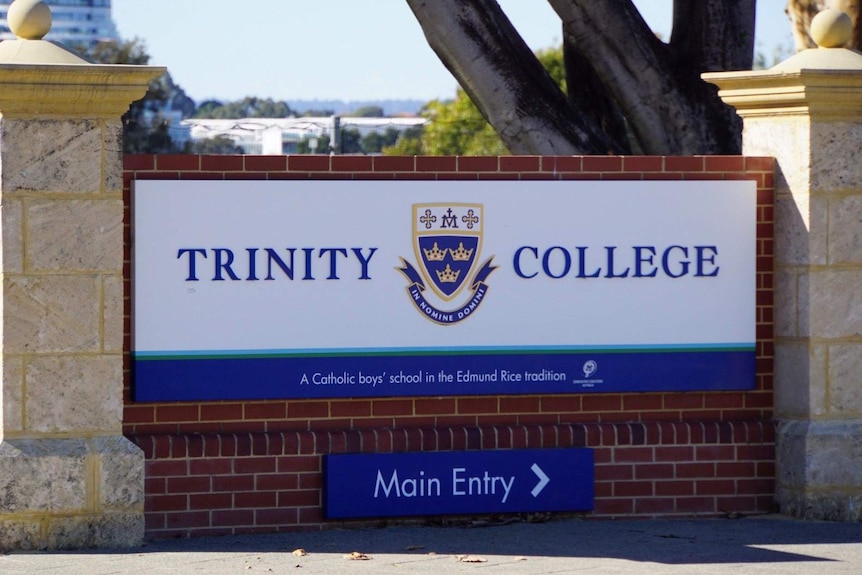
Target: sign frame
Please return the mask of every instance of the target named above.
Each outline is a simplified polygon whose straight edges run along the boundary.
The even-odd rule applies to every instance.
[[[133,182],[133,394],[135,401],[194,401],[198,400],[747,390],[755,388],[756,190],[754,181],[453,181],[178,181],[140,180]],[[470,231],[433,230],[448,219],[450,225],[476,224]],[[419,244],[424,232],[439,240]],[[458,288],[446,292],[446,281],[458,282]]]

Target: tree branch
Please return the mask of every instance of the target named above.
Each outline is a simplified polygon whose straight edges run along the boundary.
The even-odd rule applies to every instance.
[[[484,116],[495,128],[511,152],[517,154],[590,154],[619,153],[622,148],[595,126],[589,117],[577,113],[541,65],[494,0],[406,0],[418,20],[431,47],[468,94]]]
[[[620,112],[615,100],[602,83],[591,62],[585,58],[576,48],[571,38],[563,31],[563,52],[569,99],[573,106],[585,115],[591,117],[607,135],[622,146],[626,154],[632,154],[632,143],[628,132],[626,120]]]
[[[704,72],[738,70],[750,70],[753,63],[754,46],[755,0],[701,0],[696,2],[674,2],[673,21],[673,29],[670,44],[680,64],[684,67]]]
[[[741,124],[733,110],[721,102],[715,89],[701,80],[699,75],[702,70],[678,65],[673,51],[654,35],[630,0],[604,0],[600,2],[580,0],[548,0],[560,17],[575,49],[593,64],[594,69],[629,121],[629,125],[645,154],[666,154],[685,155],[711,153],[739,153]],[[732,0],[705,0],[710,1],[736,1]],[[686,0],[674,4],[690,3]]]
[[[631,128],[647,154],[685,154],[700,148],[700,139],[690,130],[680,130],[675,127],[685,122],[685,115],[679,112],[685,108],[685,101],[674,85],[673,77],[662,52],[663,46],[650,30],[630,0],[603,0],[599,2],[586,2],[575,0],[548,0],[551,5],[561,18],[566,32],[571,39],[572,47],[593,64],[593,68],[631,122]],[[577,79],[569,79],[570,83],[577,84]]]

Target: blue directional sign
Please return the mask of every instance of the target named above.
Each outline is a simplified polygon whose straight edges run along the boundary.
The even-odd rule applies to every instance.
[[[594,509],[594,466],[592,449],[536,449],[524,450],[328,455],[325,459],[325,514],[329,519],[460,514],[568,511],[586,511]]]

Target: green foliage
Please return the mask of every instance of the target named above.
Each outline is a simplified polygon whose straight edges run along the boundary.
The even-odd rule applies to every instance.
[[[350,115],[356,117],[367,117],[380,118],[385,116],[383,108],[379,106],[367,106],[361,107],[356,110]]]
[[[196,118],[211,118],[214,110],[223,106],[223,102],[211,99],[203,101],[196,109],[192,116]]]
[[[459,88],[454,100],[446,101],[436,100],[428,103],[421,114],[428,119],[421,138],[422,153],[426,155],[499,155],[508,153],[499,137],[463,90]]]
[[[465,155],[503,155],[509,153],[502,141],[464,91],[459,88],[453,100],[442,101],[436,100],[427,104],[422,114],[428,121],[418,142],[406,134],[394,145],[384,149],[384,154]],[[566,89],[565,72],[562,46],[538,51],[536,56],[552,77],[564,90]]]
[[[243,153],[243,149],[235,144],[233,140],[223,135],[217,135],[217,136],[200,140],[195,142],[190,145],[188,152],[195,154],[210,154],[208,155],[225,154],[230,155]]]
[[[544,49],[536,52],[536,56],[540,62],[564,93],[567,93],[567,88],[565,68],[562,45]]]
[[[328,154],[330,146],[330,138],[328,134],[323,134],[319,136],[306,138],[298,143],[296,153],[301,154]],[[310,145],[312,139],[317,139],[317,145],[313,150]]]
[[[296,115],[286,102],[254,97],[246,97],[242,100],[224,103],[214,100],[203,102],[194,113],[193,118],[220,119],[265,118],[284,118],[291,117]]]
[[[100,42],[86,51],[85,56],[95,63],[106,64],[116,64],[145,65],[149,64],[150,57],[146,50],[144,41],[138,38],[132,40],[123,42],[107,41]]]
[[[353,128],[344,128],[340,133],[341,143],[338,153],[345,154],[380,154],[385,147],[395,144],[399,137],[399,131],[393,128],[388,128],[382,133],[371,131],[363,135],[359,129]],[[318,137],[319,142],[316,153],[325,153],[329,151],[329,136]],[[312,153],[306,139],[297,146],[297,153]]]
[[[169,123],[161,112],[173,98],[183,99],[186,95],[171,81],[169,74],[150,82],[148,91],[144,98],[131,104],[129,110],[122,118],[124,128],[123,149],[124,153],[170,153],[180,151],[171,139],[169,132]],[[136,38],[130,41],[120,42],[107,41],[98,43],[92,48],[84,52],[85,56],[96,64],[120,64],[145,65],[149,63],[150,57],[142,40]]]
[[[770,68],[787,59],[794,54],[794,47],[792,41],[788,41],[773,47],[771,56],[767,56],[762,50],[757,50],[754,57],[753,70],[762,70]]]
[[[359,130],[352,128],[341,129],[341,139],[340,150],[337,150],[337,153],[344,154],[362,154],[363,152],[360,142],[361,136]]]
[[[331,109],[308,109],[301,113],[301,117],[330,117],[335,115],[335,111]]]
[[[409,128],[401,132],[393,145],[384,146],[381,151],[384,155],[394,156],[397,155],[404,155],[408,156],[419,155],[424,155],[422,147],[422,135],[424,130],[422,126],[418,126]]]
[[[346,154],[381,154],[389,146],[394,146],[402,134],[399,130],[389,127],[382,133],[371,131],[363,135],[357,128],[344,128],[341,133],[341,149],[339,153]],[[297,144],[296,154],[325,154],[330,152],[330,139],[328,134],[316,135],[317,145],[312,151],[310,144],[312,137],[304,139]]]
[[[400,132],[394,128],[388,127],[382,134],[377,132],[370,132],[362,137],[360,144],[362,149],[365,154],[378,154],[383,152],[384,148],[395,145],[399,138]]]

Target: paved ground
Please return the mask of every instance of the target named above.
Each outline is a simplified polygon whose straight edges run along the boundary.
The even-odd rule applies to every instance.
[[[414,573],[543,574],[571,573],[664,575],[669,574],[726,574],[743,568],[745,574],[815,575],[862,574],[862,524],[804,522],[773,516],[754,518],[706,520],[604,521],[569,519],[479,527],[396,527],[266,535],[151,541],[141,549],[70,552],[0,554],[0,575],[63,573],[67,575],[142,574],[155,575],[200,573],[210,575],[247,573],[356,574]],[[349,559],[354,551],[361,558]]]

